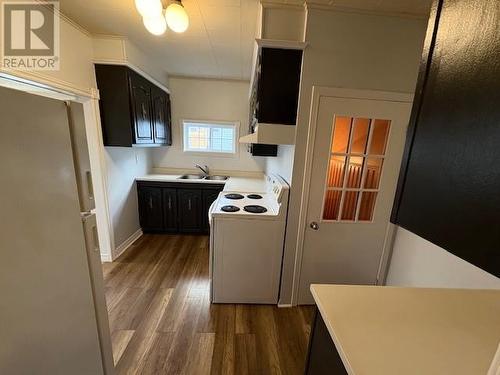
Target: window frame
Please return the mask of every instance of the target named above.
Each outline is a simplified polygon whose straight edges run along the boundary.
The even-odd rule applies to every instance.
[[[230,158],[234,158],[238,156],[239,152],[239,139],[240,121],[214,120],[209,120],[191,119],[185,118],[180,120],[181,125],[182,143],[182,149],[183,153],[195,155],[206,156],[212,156]],[[187,149],[187,136],[186,125],[187,123],[191,124],[212,125],[215,127],[218,125],[222,127],[230,128],[234,128],[234,152],[229,152],[209,150],[209,151]]]

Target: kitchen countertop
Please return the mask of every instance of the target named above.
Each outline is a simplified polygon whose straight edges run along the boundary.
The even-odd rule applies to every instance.
[[[247,192],[262,193],[266,191],[266,184],[264,176],[260,177],[229,177],[226,181],[214,180],[205,180],[203,179],[199,180],[177,179],[182,175],[178,174],[149,174],[147,175],[136,178],[137,181],[148,181],[165,182],[188,183],[213,184],[225,184],[224,191],[241,192]]]
[[[312,284],[310,290],[336,347],[349,374],[391,375],[450,374],[457,375],[486,374],[492,362],[500,341],[500,290],[484,290],[404,288],[368,286],[330,285]]]

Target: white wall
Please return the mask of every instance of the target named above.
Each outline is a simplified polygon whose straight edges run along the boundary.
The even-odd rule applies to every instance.
[[[293,180],[285,246],[280,303],[285,304],[291,303],[291,298],[294,268],[299,260],[296,256],[299,212],[301,208],[301,199],[305,160],[306,142],[308,134],[312,89],[313,85],[334,87],[394,91],[410,93],[414,92],[427,20],[419,19],[353,13],[322,9],[308,8],[305,39],[309,44],[304,53],[303,67],[294,157]]]
[[[118,64],[127,65],[135,69],[138,69],[140,74],[147,75],[147,78],[156,82],[154,83],[162,85],[168,88],[168,75],[158,60],[148,58],[148,56],[126,38],[124,37],[101,35],[97,35],[92,38],[93,52],[93,59],[95,63],[114,64]]]
[[[183,153],[182,119],[236,121],[240,121],[240,134],[246,134],[248,130],[248,122],[249,110],[248,99],[249,83],[244,81],[236,81],[171,77],[169,81],[170,85],[172,106],[172,130],[173,142],[172,146],[153,150],[154,159],[153,163],[155,168],[169,168],[192,169],[195,163],[208,165],[212,171],[247,171],[254,172],[263,170],[264,159],[253,157],[246,151],[246,145],[238,144],[239,152],[234,156],[218,156],[187,153]]]
[[[114,236],[114,240],[113,259],[116,255],[116,248],[125,242],[140,229],[138,210],[137,191],[136,189],[135,178],[149,173],[151,166],[151,150],[147,148],[106,147],[106,162],[107,168],[109,212],[112,223]]]
[[[275,174],[279,175],[283,178],[291,185],[292,180],[292,176],[294,157],[295,145],[278,145],[278,153],[277,157],[270,157],[266,158],[265,165],[265,174]]]
[[[403,228],[398,227],[387,277],[385,285],[397,286],[420,287],[465,288],[500,289],[500,279],[473,265],[432,243]]]

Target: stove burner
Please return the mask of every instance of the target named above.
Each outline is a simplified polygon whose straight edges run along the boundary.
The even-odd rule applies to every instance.
[[[226,198],[228,199],[235,200],[243,199],[244,197],[243,195],[235,193],[229,193],[231,194],[226,194],[225,197]]]
[[[237,206],[231,205],[226,205],[221,207],[221,210],[225,212],[236,212],[240,210]]]
[[[247,198],[252,199],[262,199],[263,197],[261,195],[257,194],[251,194],[247,195]]]
[[[257,205],[248,205],[244,207],[245,212],[254,213],[258,214],[267,212],[267,210],[265,207]]]

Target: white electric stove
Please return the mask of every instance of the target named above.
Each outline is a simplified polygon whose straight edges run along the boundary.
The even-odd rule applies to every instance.
[[[222,192],[209,210],[210,230],[210,270],[212,303],[243,303],[276,304],[278,300],[289,191],[289,186],[280,176],[270,175],[266,177],[266,192]]]

